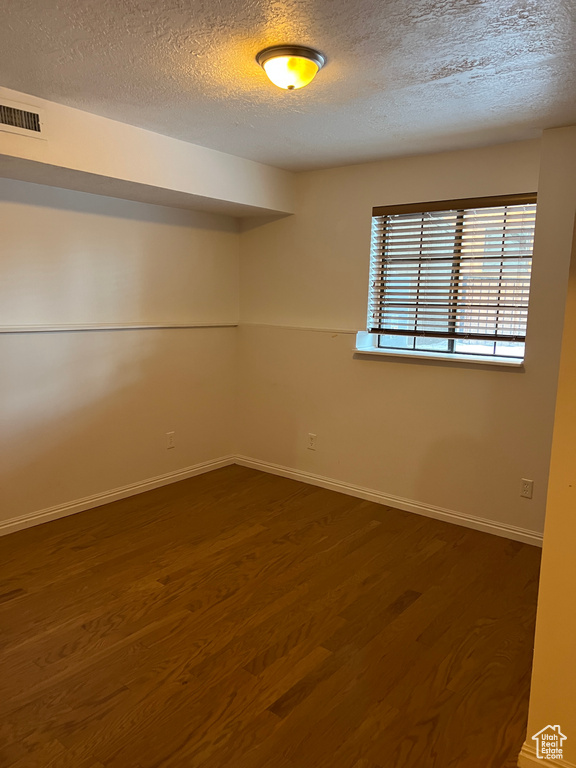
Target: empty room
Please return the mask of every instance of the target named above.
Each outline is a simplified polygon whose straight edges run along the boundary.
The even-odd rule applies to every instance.
[[[394,0],[257,2],[5,0],[0,15],[0,768],[523,768],[576,765],[576,399],[576,7],[571,0]]]

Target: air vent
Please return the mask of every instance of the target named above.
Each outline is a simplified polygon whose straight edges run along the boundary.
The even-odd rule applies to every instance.
[[[41,132],[40,121],[39,114],[18,109],[13,108],[5,105],[0,105],[0,122],[6,125],[37,132]]]
[[[42,111],[33,106],[15,102],[11,102],[1,99],[0,102],[0,131],[14,133],[30,137],[39,138],[44,138],[44,129]]]

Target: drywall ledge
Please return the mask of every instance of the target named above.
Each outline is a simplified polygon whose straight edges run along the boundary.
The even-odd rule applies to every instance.
[[[8,178],[114,197],[174,207],[190,208],[237,216],[291,214],[294,210],[294,175],[290,172],[169,137],[28,95],[0,87],[0,99],[43,112],[43,140],[0,130],[0,175]]]
[[[314,474],[242,456],[235,456],[235,463],[244,466],[324,488],[370,501],[439,520],[536,546],[542,546],[542,534],[531,530],[508,525],[411,500],[385,494],[381,492]]]
[[[238,323],[230,322],[225,323],[209,322],[169,323],[150,323],[129,323],[115,324],[111,323],[97,324],[47,324],[4,326],[0,324],[0,334],[20,334],[53,333],[98,332],[150,330],[198,329],[238,327]]]
[[[132,496],[166,485],[183,480],[236,463],[233,456],[227,456],[194,465],[189,467],[132,484],[56,506],[4,521],[0,522],[0,536],[5,535],[77,513]]]

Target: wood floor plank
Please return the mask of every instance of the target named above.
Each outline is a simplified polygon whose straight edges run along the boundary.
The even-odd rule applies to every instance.
[[[232,466],[0,539],[0,765],[5,768],[267,768],[503,768],[512,765],[525,736],[539,561],[535,548],[241,467]]]

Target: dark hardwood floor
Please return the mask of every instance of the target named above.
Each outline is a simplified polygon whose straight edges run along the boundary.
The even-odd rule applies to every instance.
[[[0,539],[0,767],[5,768],[448,768],[512,768],[525,735],[540,550],[535,548],[243,468],[233,466]]]

